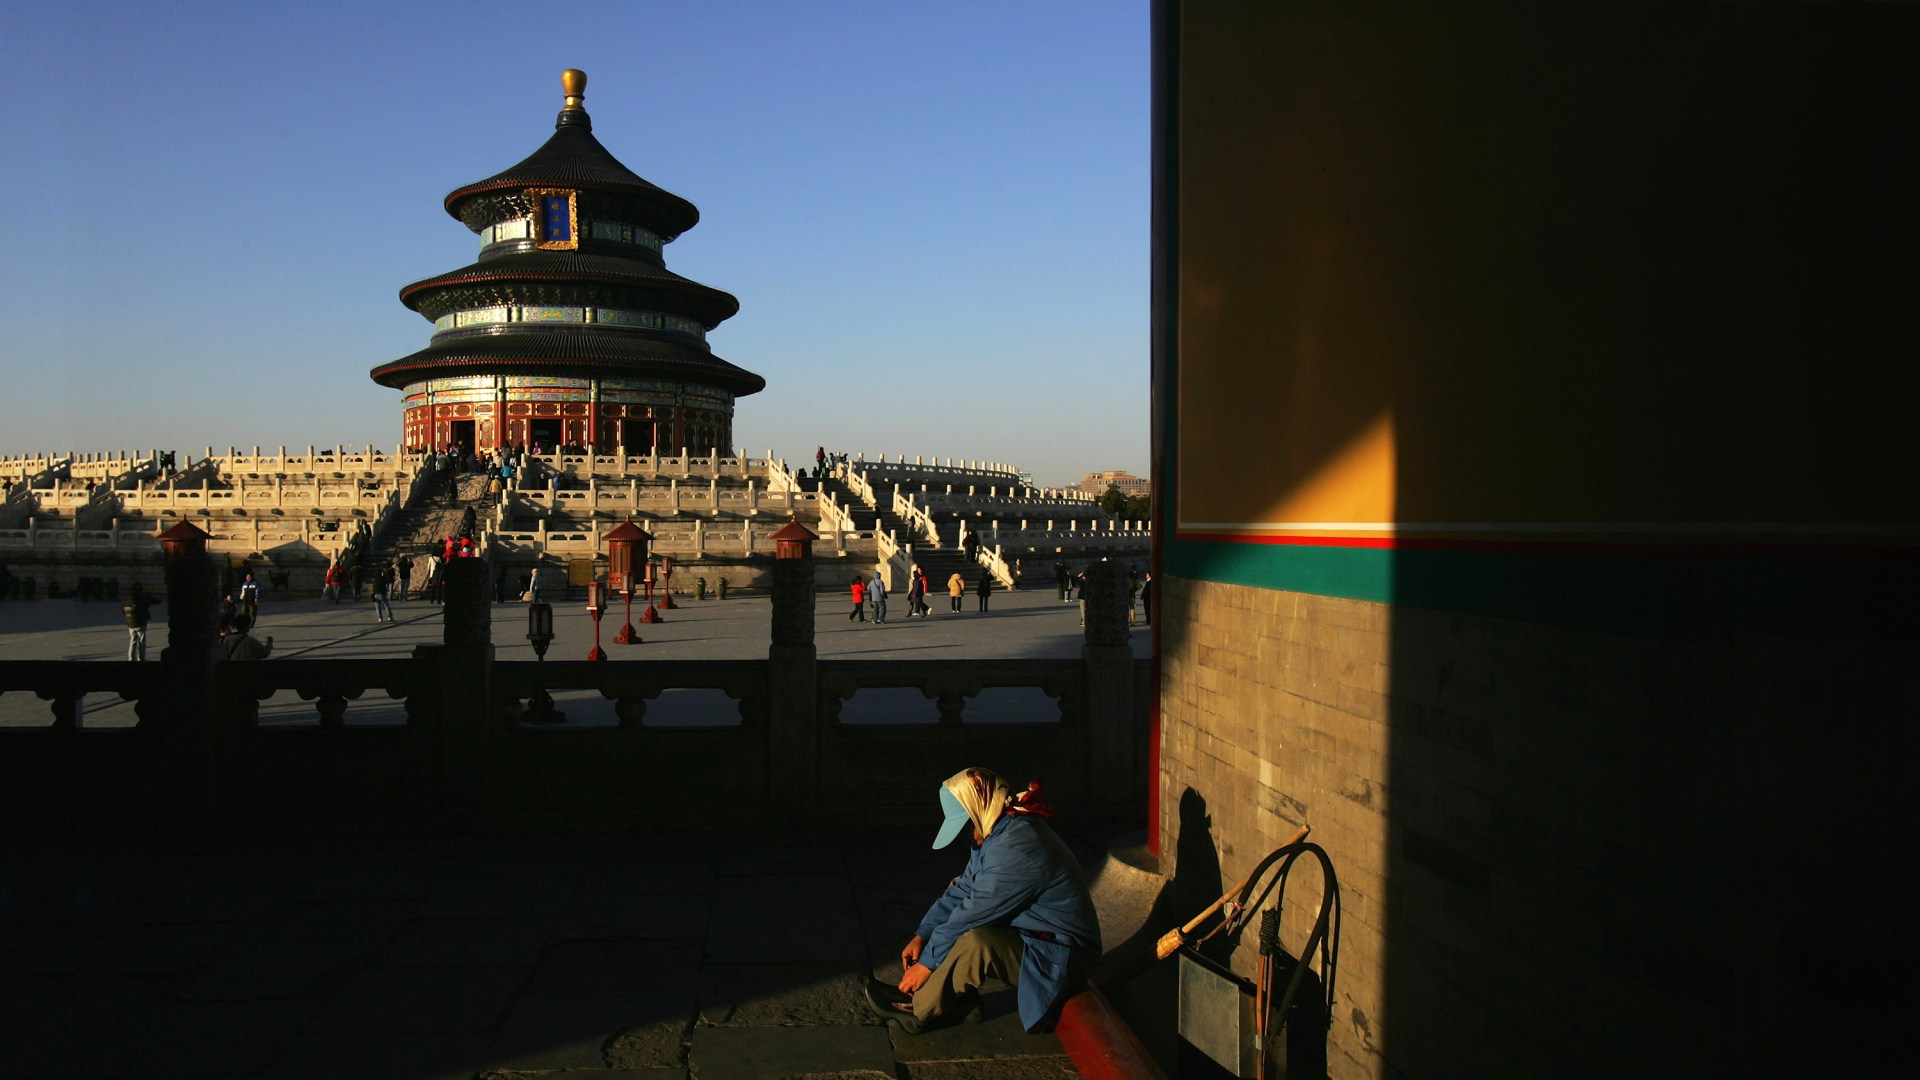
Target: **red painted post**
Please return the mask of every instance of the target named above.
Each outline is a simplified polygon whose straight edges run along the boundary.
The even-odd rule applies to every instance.
[[[1056,1034],[1080,1075],[1088,1080],[1165,1080],[1165,1075],[1098,988],[1090,987],[1068,1000],[1062,1008]]]

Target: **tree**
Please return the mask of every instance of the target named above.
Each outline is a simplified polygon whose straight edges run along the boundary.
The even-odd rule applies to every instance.
[[[1124,516],[1128,501],[1128,496],[1116,485],[1110,485],[1097,501],[1103,512],[1112,517],[1119,517]]]

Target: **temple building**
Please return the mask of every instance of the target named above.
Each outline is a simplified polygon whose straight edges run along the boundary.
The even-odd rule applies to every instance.
[[[403,441],[408,450],[462,446],[484,450],[513,445],[570,446],[645,454],[732,447],[734,399],[764,389],[764,379],[711,354],[705,335],[739,309],[734,296],[667,271],[662,248],[699,221],[695,205],[641,178],[612,156],[593,135],[583,102],[586,74],[572,69],[561,76],[566,96],[552,137],[532,155],[505,171],[454,190],[443,200],[446,211],[481,237],[477,262],[403,287],[400,299],[435,325],[427,348],[372,369],[373,380],[404,392]]]

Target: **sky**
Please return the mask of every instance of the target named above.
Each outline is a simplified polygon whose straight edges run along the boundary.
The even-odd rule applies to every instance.
[[[702,221],[665,249],[668,269],[739,297],[742,311],[708,335],[714,353],[767,379],[768,389],[737,402],[735,442],[797,462],[828,449],[1011,462],[1051,485],[1113,467],[1146,476],[1149,462],[1149,53],[1147,0],[949,3],[784,2],[151,4],[1,0],[0,202],[14,209],[0,259],[0,292],[9,308],[0,342],[0,453],[240,446],[397,444],[400,393],[372,383],[368,370],[426,346],[432,326],[396,299],[402,285],[471,263],[479,241],[441,208],[445,193],[514,165],[551,136],[566,67],[584,69],[595,136],[632,171],[696,204]]]

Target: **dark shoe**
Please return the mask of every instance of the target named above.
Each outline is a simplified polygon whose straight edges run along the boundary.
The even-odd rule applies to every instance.
[[[892,986],[870,977],[863,994],[868,1009],[881,1021],[894,1023],[907,1035],[920,1035],[924,1027],[911,1011],[911,997]]]

